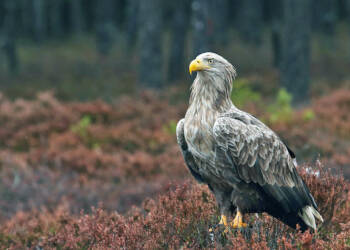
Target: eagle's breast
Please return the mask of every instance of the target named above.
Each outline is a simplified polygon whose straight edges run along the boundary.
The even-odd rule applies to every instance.
[[[189,146],[190,151],[196,156],[204,160],[213,159],[214,155],[213,154],[215,146],[215,143],[213,135],[213,129],[214,123],[217,117],[218,113],[214,112],[211,110],[206,110],[205,108],[197,109],[190,107],[187,112],[185,117],[184,130],[185,139]]]

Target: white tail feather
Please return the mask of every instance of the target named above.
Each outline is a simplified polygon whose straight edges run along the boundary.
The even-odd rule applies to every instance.
[[[299,214],[298,214],[306,224],[307,225],[315,230],[316,230],[316,226],[315,217],[322,222],[323,222],[323,218],[322,217],[316,209],[310,206],[305,206]]]

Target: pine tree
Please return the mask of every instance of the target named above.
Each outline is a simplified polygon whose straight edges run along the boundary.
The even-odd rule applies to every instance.
[[[238,17],[237,18],[237,27],[244,41],[257,45],[261,42],[262,31],[263,23],[263,1],[259,0],[240,0],[239,5],[239,10],[237,13]]]
[[[281,68],[281,84],[293,95],[293,103],[297,104],[308,101],[309,97],[310,69],[310,34],[311,30],[310,25],[310,0],[283,0],[284,8],[284,27],[283,48],[283,52]]]
[[[139,81],[143,86],[151,88],[157,88],[161,87],[163,79],[163,67],[162,58],[163,58],[161,45],[162,35],[162,23],[161,0],[151,0],[145,1],[141,0],[139,3],[139,34],[138,34],[140,50],[139,79]]]
[[[185,48],[187,28],[189,19],[189,6],[187,0],[179,0],[174,4],[172,5],[173,9],[173,14],[172,18],[170,22],[171,34],[172,39],[171,40],[168,76],[168,80],[171,82],[179,79],[183,75],[185,71],[184,61],[185,55]]]
[[[217,47],[221,47],[227,45],[228,41],[228,36],[230,24],[229,22],[230,20],[230,0],[215,0],[217,1],[212,1],[210,6],[211,12],[211,19],[209,16],[209,24],[211,24],[213,29],[213,38],[215,38],[213,42]]]
[[[84,14],[84,9],[83,4],[84,0],[71,0],[70,3],[70,9],[72,28],[73,32],[76,34],[83,33],[81,32],[85,31],[86,26]]]
[[[110,51],[113,46],[116,30],[113,18],[115,9],[114,10],[115,4],[114,0],[100,0],[95,3],[97,4],[96,9],[96,41],[97,49],[101,54],[106,55]]]
[[[138,23],[139,13],[139,7],[140,3],[138,2],[141,0],[127,0],[126,7],[126,33],[126,37],[127,45],[129,49],[133,49],[135,47],[137,39],[138,27],[139,21]]]
[[[37,42],[41,42],[45,39],[47,34],[46,15],[45,1],[43,0],[32,0],[33,8],[34,26],[33,30],[35,39]]]
[[[63,5],[63,1],[61,0],[50,0],[48,1],[49,7],[49,14],[48,16],[51,35],[55,37],[59,37],[62,36],[63,32],[63,26],[62,17],[63,17],[62,13],[63,9],[62,10]]]
[[[210,5],[209,4],[209,0],[193,0],[191,5],[192,31],[192,45],[193,57],[194,57],[201,53],[206,52],[210,50],[210,39],[211,31],[208,24],[209,10]]]
[[[4,2],[5,12],[3,28],[4,38],[3,46],[4,53],[6,57],[7,62],[9,71],[13,73],[17,73],[18,69],[18,59],[16,41],[16,9],[18,6],[18,2],[15,0],[7,0]]]
[[[283,23],[282,25],[283,19],[283,1],[277,1],[271,0],[267,2],[268,6],[269,17],[271,29],[271,41],[273,57],[273,66],[277,68],[281,67],[282,53],[282,39]]]

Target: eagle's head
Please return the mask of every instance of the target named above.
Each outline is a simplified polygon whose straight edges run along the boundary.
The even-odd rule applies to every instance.
[[[189,71],[191,75],[195,70],[197,73],[197,77],[198,77],[205,81],[208,80],[217,80],[221,79],[230,84],[236,75],[236,71],[232,64],[225,59],[221,56],[215,53],[211,52],[206,52],[199,55],[191,62],[189,66]]]
[[[200,99],[202,98],[211,99],[213,103],[222,103],[220,99],[230,99],[230,95],[232,88],[232,82],[236,75],[236,71],[232,64],[225,59],[221,56],[215,53],[210,52],[206,52],[199,55],[190,63],[189,68],[190,73],[196,71],[197,75],[195,81],[193,82],[191,94],[193,100],[196,97]]]

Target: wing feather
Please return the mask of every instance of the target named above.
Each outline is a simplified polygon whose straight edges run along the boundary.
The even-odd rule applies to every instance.
[[[198,182],[203,183],[204,181],[202,177],[199,173],[197,164],[192,154],[188,149],[188,146],[185,139],[184,134],[184,119],[181,119],[178,123],[176,129],[176,131],[177,141],[181,149],[186,165],[190,171],[191,173]]]
[[[275,133],[257,119],[243,112],[239,113],[232,112],[221,116],[216,120],[213,129],[213,133],[217,147],[226,152],[226,156],[229,157],[232,164],[222,164],[221,169],[230,168],[235,175],[235,181],[240,180],[245,182],[258,184],[267,195],[278,201],[283,201],[286,211],[292,210],[296,207],[301,208],[306,205],[312,205],[316,207],[311,194],[301,178],[296,171],[293,161],[295,157],[294,153],[283,143]],[[230,181],[228,178],[224,177],[226,181]]]
[[[266,183],[271,184],[279,183],[293,187],[295,183],[289,180],[285,182],[284,175],[291,175],[290,166],[293,163],[287,149],[282,142],[271,130],[252,124],[246,124],[242,122],[247,120],[242,118],[238,120],[230,117],[221,117],[216,120],[213,130],[214,137],[219,147],[225,148],[227,152],[240,167],[238,171],[242,178],[245,180],[258,183],[258,177],[256,168],[260,168],[263,177]],[[247,172],[246,168],[252,168],[256,170]]]

